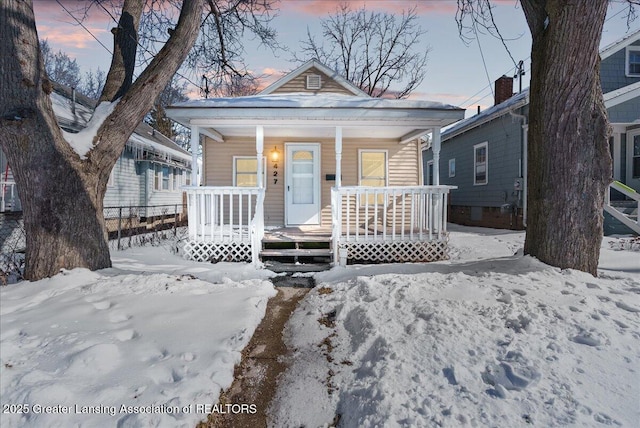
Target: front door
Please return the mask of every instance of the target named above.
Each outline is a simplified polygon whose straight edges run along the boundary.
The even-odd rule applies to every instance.
[[[288,143],[284,146],[286,150],[285,171],[286,176],[285,203],[286,221],[287,225],[316,225],[320,223],[320,144],[298,143]]]

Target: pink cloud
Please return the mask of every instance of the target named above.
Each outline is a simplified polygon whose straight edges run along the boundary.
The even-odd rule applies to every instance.
[[[350,0],[346,1],[353,9],[357,9],[364,7],[369,10],[385,11],[398,14],[415,6],[418,15],[435,13],[446,14],[452,16],[457,11],[457,4],[453,1],[418,1],[376,0],[377,1],[357,0]],[[298,1],[284,0],[282,3],[282,9],[292,10],[314,16],[323,16],[334,13],[340,4],[346,0],[310,0]]]
[[[64,8],[56,2],[50,1],[34,1],[33,5],[39,37],[50,41],[56,50],[60,48],[65,49],[84,49],[92,46],[95,41],[90,32],[104,42],[111,42],[111,37],[108,33],[109,29],[115,25],[111,17],[98,7],[87,2],[69,1],[61,1]],[[86,29],[79,25],[74,17],[81,21]],[[91,6],[90,11],[86,9],[87,5]]]

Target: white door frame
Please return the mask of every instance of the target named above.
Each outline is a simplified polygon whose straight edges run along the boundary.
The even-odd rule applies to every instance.
[[[300,225],[319,225],[321,220],[321,184],[320,175],[321,167],[320,163],[321,159],[321,148],[320,143],[304,142],[290,142],[285,144],[285,196],[284,200],[285,208],[285,223],[287,226]],[[313,187],[314,195],[313,200],[314,202],[307,207],[307,212],[311,211],[307,218],[303,220],[295,218],[295,216],[292,212],[292,185],[292,173],[291,169],[292,165],[291,158],[293,150],[303,148],[314,151],[313,176],[314,180]]]

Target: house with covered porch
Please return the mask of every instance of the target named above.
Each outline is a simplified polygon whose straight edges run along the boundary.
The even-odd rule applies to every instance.
[[[431,261],[447,258],[446,205],[450,186],[440,186],[436,179],[432,186],[423,186],[421,165],[421,137],[431,133],[434,148],[438,148],[441,128],[463,118],[463,109],[437,102],[372,98],[324,65],[312,59],[254,96],[202,99],[177,104],[167,109],[167,116],[191,129],[192,154],[198,153],[200,144],[203,152],[202,186],[187,186],[189,225],[189,238],[185,248],[186,257],[196,260],[258,261],[271,253],[263,244],[275,239],[302,242],[326,237],[330,244],[328,250],[334,263],[352,261],[383,262]],[[297,245],[289,254],[312,255],[319,250],[301,248]]]

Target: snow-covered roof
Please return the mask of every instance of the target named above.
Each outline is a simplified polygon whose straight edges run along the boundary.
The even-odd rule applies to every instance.
[[[73,93],[71,88],[55,83],[53,83],[54,90],[50,95],[54,112],[61,127],[77,132],[85,129],[93,115],[107,113],[109,111],[101,112],[100,107],[96,106],[97,102],[81,94]],[[192,158],[190,153],[162,134],[145,123],[141,123],[136,128],[126,144],[132,147],[151,149],[157,153],[166,154],[173,158],[179,159],[190,162]],[[76,133],[66,132],[65,137],[81,157],[85,156],[91,147],[93,139],[91,132]],[[71,98],[75,96],[75,104]]]
[[[263,125],[269,136],[287,138],[328,138],[335,135],[335,126],[343,127],[343,138],[373,138],[396,139],[402,144],[427,133],[434,127],[444,127],[464,117],[464,110],[458,107],[438,102],[422,100],[404,100],[364,97],[334,93],[278,93],[229,98],[214,98],[188,101],[171,106],[166,109],[168,117],[188,127],[197,125],[205,135],[215,134],[219,142],[228,137],[249,137],[254,134],[256,125]]]
[[[369,96],[368,94],[330,68],[318,61],[318,60],[313,59],[306,62],[297,68],[287,74],[261,91],[260,94],[271,94],[271,93],[310,69],[315,68],[328,76],[348,91],[357,96]]]
[[[626,101],[628,101],[634,98],[640,97],[640,81],[635,83],[625,86],[609,92],[603,95],[604,100],[606,108],[610,108]]]
[[[497,105],[495,105],[467,119],[462,120],[446,130],[442,133],[442,141],[444,141],[469,130],[488,122],[513,110],[528,104],[529,100],[529,89],[527,88],[520,93]]]
[[[367,96],[356,96],[334,93],[311,94],[307,93],[288,93],[286,94],[263,94],[239,97],[213,98],[188,101],[171,105],[168,109],[195,108],[262,108],[297,108],[318,108],[327,109],[331,108],[384,109],[422,109],[445,110],[460,110],[459,107],[434,101],[374,98]]]
[[[608,45],[600,50],[600,56],[603,60],[618,51],[622,48],[627,46],[639,40],[640,40],[640,28],[634,32]]]

